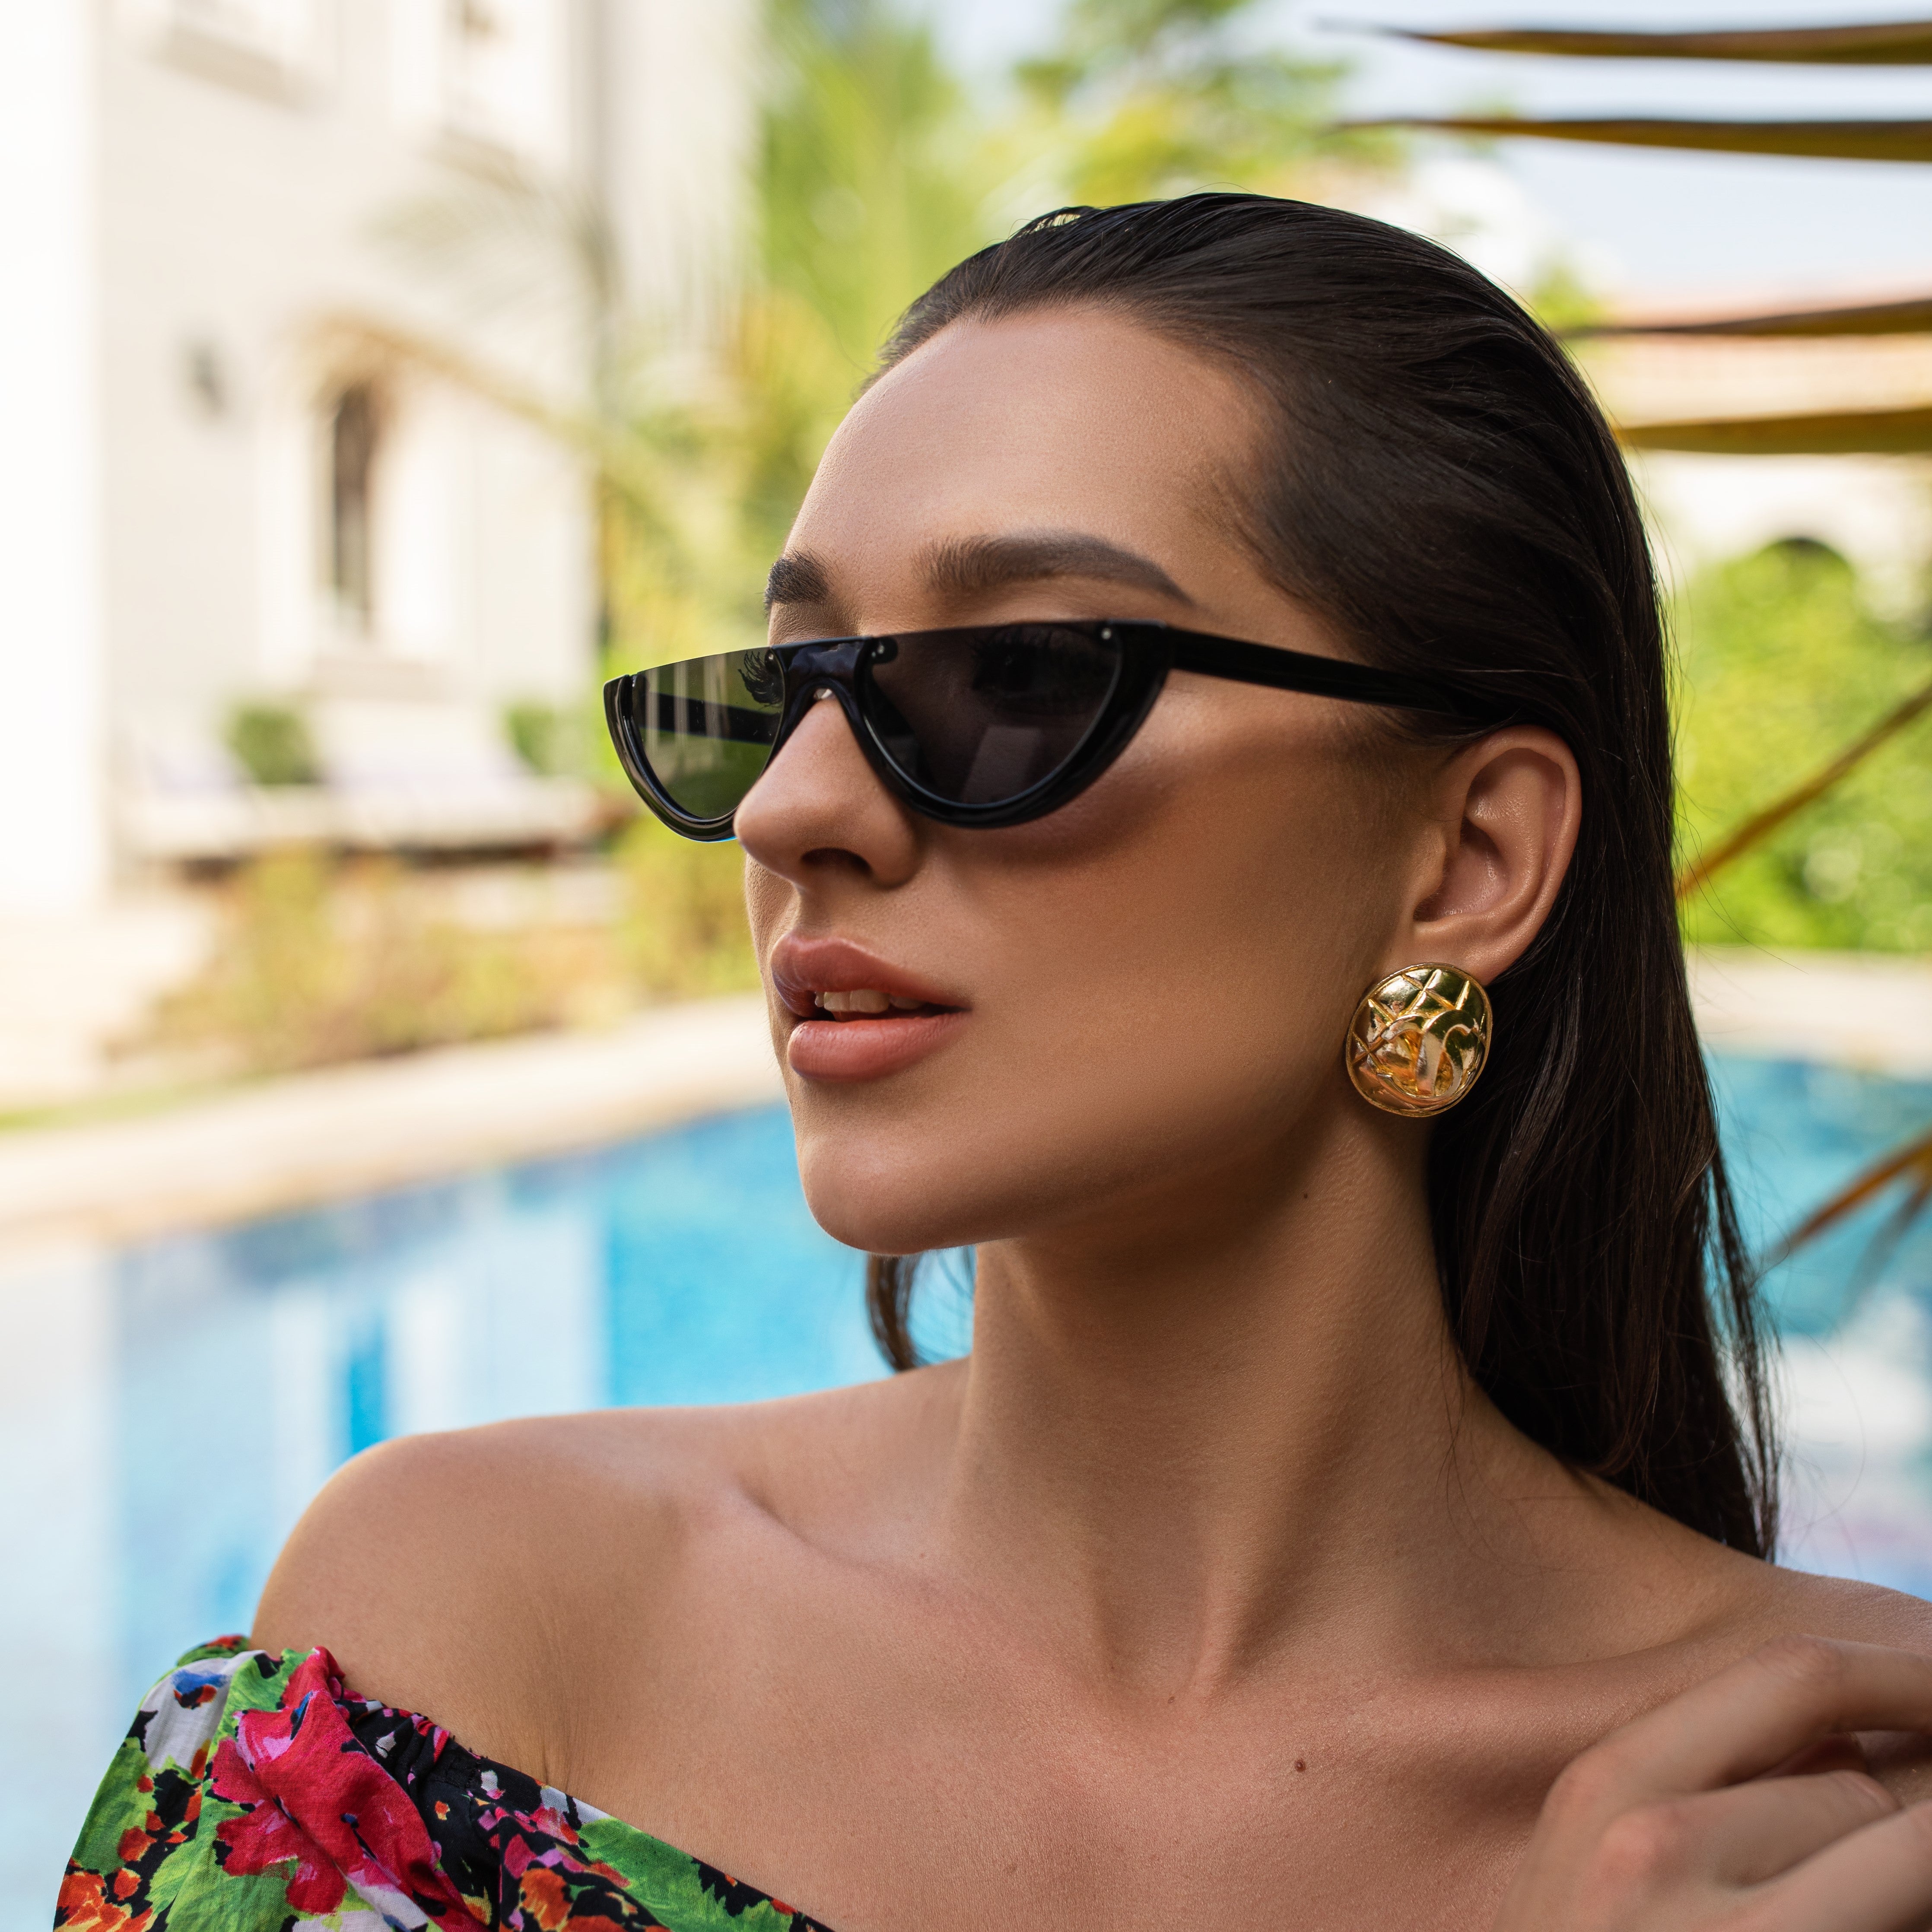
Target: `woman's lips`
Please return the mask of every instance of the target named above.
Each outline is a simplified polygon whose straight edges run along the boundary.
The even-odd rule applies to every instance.
[[[956,994],[888,962],[856,943],[833,937],[808,938],[794,933],[781,938],[773,949],[769,964],[774,988],[786,1006],[801,1018],[810,1018],[818,1012],[818,996],[822,993],[873,990],[887,996],[932,1006],[963,1009],[968,1003]]]
[[[904,1070],[934,1052],[968,1022],[968,1014],[960,1010],[926,1010],[877,1018],[802,1020],[794,1024],[787,1041],[786,1057],[792,1071],[808,1079],[862,1082]]]
[[[780,940],[771,955],[770,969],[774,990],[794,1020],[786,1042],[786,1060],[793,1071],[805,1078],[860,1082],[904,1070],[937,1050],[964,1024],[969,1016],[964,1000],[848,940],[791,935]],[[842,1016],[830,1017],[820,997],[832,994]]]

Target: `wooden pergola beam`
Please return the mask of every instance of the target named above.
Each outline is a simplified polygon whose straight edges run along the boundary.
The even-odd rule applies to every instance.
[[[1379,30],[1407,40],[1479,51],[1598,58],[1677,59],[1847,65],[1932,65],[1932,20],[1814,27],[1700,32],[1628,32],[1532,28],[1482,29],[1441,33],[1390,28]]]
[[[1563,332],[1567,339],[1618,338],[1636,337],[1704,337],[1795,339],[1932,334],[1932,293],[1881,302],[1805,310],[1795,310],[1692,320],[1634,320],[1580,325]]]
[[[1932,162],[1932,120],[1778,121],[1702,120],[1639,117],[1545,118],[1505,116],[1381,117],[1340,124],[1344,129],[1394,128],[1491,139],[1525,138],[1698,152],[1922,164]]]
[[[1892,410],[1832,412],[1786,416],[1718,418],[1617,424],[1617,434],[1624,445],[1633,448],[1729,455],[1915,454],[1932,454],[1932,406]]]

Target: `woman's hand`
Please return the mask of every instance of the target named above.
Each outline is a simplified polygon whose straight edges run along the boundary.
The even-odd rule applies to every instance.
[[[1862,1731],[1932,1732],[1932,1658],[1902,1650],[1804,1636],[1781,1639],[1612,1733],[1574,1761],[1554,1784],[1494,1932],[1923,1932],[1932,1925],[1932,1804],[1905,1806],[1861,1769],[1803,1769],[1835,1739],[1847,1766],[1856,1760],[1849,1734]]]

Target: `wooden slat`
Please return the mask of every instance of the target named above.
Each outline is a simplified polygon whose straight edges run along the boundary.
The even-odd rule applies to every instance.
[[[1630,321],[1582,325],[1563,332],[1571,339],[1646,336],[1801,338],[1903,335],[1932,333],[1932,294],[1870,304],[1687,321]]]
[[[1868,454],[1915,454],[1932,453],[1932,406],[1906,409],[1618,424],[1617,434],[1627,446],[1643,449],[1738,455]]]
[[[1917,163],[1932,162],[1932,121],[1757,122],[1684,120],[1642,118],[1549,119],[1504,116],[1389,117],[1344,124],[1351,128],[1392,128],[1493,138],[1532,138],[1702,152]]]
[[[1854,65],[1932,65],[1932,20],[1788,28],[1688,32],[1601,32],[1531,28],[1432,32],[1398,29],[1387,30],[1405,39],[1481,51],[1601,58],[1666,58]]]

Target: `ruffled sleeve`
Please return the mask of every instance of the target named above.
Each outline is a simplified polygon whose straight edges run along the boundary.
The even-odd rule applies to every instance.
[[[327,1652],[262,1652],[232,1636],[190,1652],[149,1692],[106,1772],[68,1864],[54,1922],[74,1932],[145,1932],[172,1923],[182,1932],[278,1932],[293,1919],[367,1914],[362,1931],[441,1924],[453,1932],[481,1932],[481,1924],[441,1872],[436,1849],[408,1796],[352,1736],[342,1712]]]
[[[68,1932],[286,1932],[303,1920],[328,1920],[331,1931],[554,1932],[826,1932],[803,1912],[563,1793],[465,1750],[428,1719],[349,1696],[328,1652],[266,1653],[231,1636],[191,1652],[148,1694],[106,1772],[68,1865],[54,1922]]]

